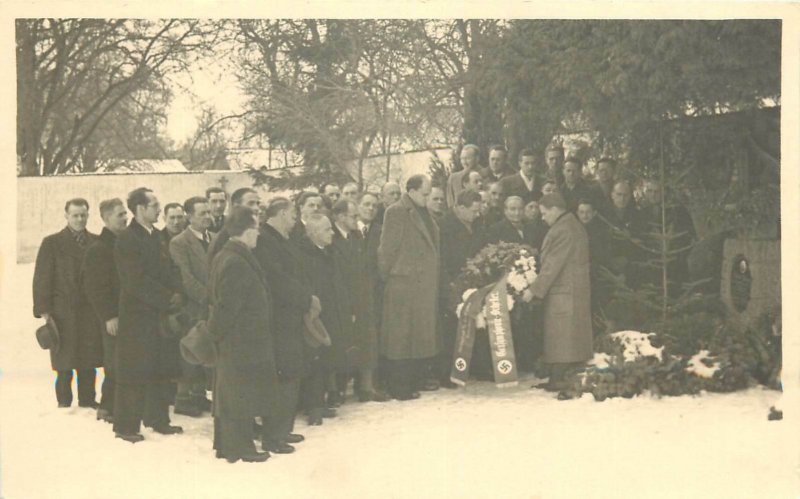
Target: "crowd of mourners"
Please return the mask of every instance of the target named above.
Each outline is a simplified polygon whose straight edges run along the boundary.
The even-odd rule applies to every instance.
[[[610,294],[598,276],[602,267],[634,288],[652,277],[638,265],[647,259],[647,236],[666,221],[688,244],[695,235],[686,209],[676,205],[662,211],[663,193],[658,181],[634,185],[617,173],[614,159],[603,157],[589,173],[580,159],[565,156],[563,147],[551,144],[542,155],[526,149],[519,152],[517,168],[508,163],[506,149],[498,145],[488,150],[488,167],[480,167],[481,150],[468,144],[460,152],[461,169],[439,184],[424,175],[412,175],[405,183],[387,182],[379,192],[362,191],[356,183],[322,185],[294,196],[264,199],[251,187],[229,193],[215,186],[180,203],[160,204],[157,194],[144,187],[130,191],[125,202],[117,197],[100,202],[99,210],[104,226],[99,236],[86,231],[89,202],[78,197],[65,202],[66,228],[43,239],[37,256],[33,282],[34,314],[57,331],[58,343],[50,348],[58,407],[71,407],[73,370],[77,373],[78,405],[97,410],[97,419],[112,423],[116,437],[133,443],[143,440],[141,424],[161,434],[183,433],[170,419],[170,404],[176,414],[198,418],[210,412],[214,419],[214,448],[219,459],[263,462],[273,453],[290,453],[304,437],[293,430],[297,414],[307,418],[308,425],[323,425],[352,394],[360,403],[418,399],[420,392],[457,387],[449,380],[458,320],[448,301],[452,286],[467,260],[488,244],[500,241],[527,244],[539,255],[539,276],[534,291],[534,307],[544,307],[544,313],[515,316],[514,338],[520,370],[542,370],[557,382],[561,367],[584,362],[591,356],[591,313],[601,310]],[[189,362],[180,351],[180,339],[201,321],[215,348],[213,368]],[[485,332],[475,345],[473,375],[492,377]],[[675,258],[671,274],[678,283],[686,273],[686,259]],[[96,367],[105,368],[99,404],[95,399]],[[155,228],[163,211],[163,229]]]

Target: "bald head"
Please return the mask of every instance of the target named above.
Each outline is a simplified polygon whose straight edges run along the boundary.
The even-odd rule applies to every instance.
[[[385,207],[388,207],[396,202],[400,199],[401,193],[400,187],[398,183],[392,181],[388,181],[383,187],[381,193],[383,203]]]
[[[630,202],[632,195],[632,189],[629,183],[625,181],[620,181],[615,184],[611,194],[613,204],[618,209],[626,209]]]

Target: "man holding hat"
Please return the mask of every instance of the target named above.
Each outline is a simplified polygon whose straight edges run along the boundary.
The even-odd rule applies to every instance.
[[[566,202],[559,193],[544,195],[539,202],[543,220],[550,226],[542,246],[540,271],[532,287],[533,296],[544,301],[544,352],[543,361],[550,366],[551,371],[549,389],[559,390],[566,374],[569,369],[581,365],[592,357],[592,335],[590,293],[589,248],[588,238],[585,229],[575,216],[567,210]]]
[[[73,400],[72,388],[73,370],[77,371],[78,401],[80,407],[97,408],[95,385],[96,375],[95,368],[102,365],[103,351],[101,327],[86,298],[81,285],[81,268],[86,250],[98,237],[86,230],[89,206],[85,199],[77,198],[65,202],[66,227],[59,232],[48,236],[42,241],[36,260],[33,281],[33,293],[34,317],[46,319],[52,336],[56,330],[57,343],[50,348],[51,366],[57,373],[55,386],[57,402],[60,408],[70,407]]]

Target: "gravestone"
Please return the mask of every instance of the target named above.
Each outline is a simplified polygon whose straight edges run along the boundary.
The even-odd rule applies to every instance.
[[[756,320],[764,313],[775,309],[781,305],[781,277],[780,240],[727,239],[724,244],[721,283],[721,296],[732,319],[744,327],[754,325]]]

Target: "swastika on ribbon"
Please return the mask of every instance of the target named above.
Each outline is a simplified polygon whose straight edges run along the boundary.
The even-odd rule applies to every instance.
[[[506,359],[505,359],[498,362],[497,367],[498,371],[503,374],[507,374],[512,371],[513,366],[512,362]]]
[[[463,372],[466,369],[467,365],[466,360],[460,357],[456,359],[455,364],[456,369]]]

